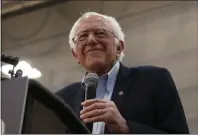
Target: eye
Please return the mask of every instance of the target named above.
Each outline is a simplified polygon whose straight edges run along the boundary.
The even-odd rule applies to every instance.
[[[82,33],[78,35],[78,40],[81,41],[87,38],[88,37],[88,33]]]
[[[95,31],[94,35],[95,33],[95,36],[102,37],[106,36],[106,32],[102,30],[97,30],[99,31]]]

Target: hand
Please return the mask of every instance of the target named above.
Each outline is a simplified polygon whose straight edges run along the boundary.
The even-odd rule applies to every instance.
[[[85,123],[102,122],[106,122],[105,123],[108,129],[111,133],[128,133],[129,131],[128,127],[126,123],[126,121],[122,116],[118,110],[114,102],[112,101],[101,99],[89,99],[91,100],[87,100],[83,102],[82,101],[82,106],[84,106],[84,109],[79,113],[81,114],[80,117]]]

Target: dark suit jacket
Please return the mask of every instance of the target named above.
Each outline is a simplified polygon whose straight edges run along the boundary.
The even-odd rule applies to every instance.
[[[114,89],[111,100],[114,101],[121,114],[126,120],[131,134],[165,134],[169,133],[173,134],[182,133],[188,134],[189,132],[185,116],[181,102],[174,83],[172,78],[169,72],[165,68],[161,68],[152,66],[145,66],[133,68],[127,68],[121,64],[117,77],[116,83]],[[84,91],[81,86],[81,82],[77,82],[66,87],[58,91],[56,94],[64,100],[68,104],[71,106],[78,116],[80,116],[80,111],[82,108],[80,104],[84,99]],[[123,95],[117,94],[121,91],[123,91]],[[105,133],[109,133],[106,127],[105,129]]]

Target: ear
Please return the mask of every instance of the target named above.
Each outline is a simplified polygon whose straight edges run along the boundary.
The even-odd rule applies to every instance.
[[[76,59],[78,64],[80,64],[79,56],[78,55],[75,51],[76,50],[72,49],[72,53],[75,58]]]
[[[124,49],[125,46],[123,41],[119,41],[119,43],[117,47],[117,53],[120,54],[121,54],[121,53]]]

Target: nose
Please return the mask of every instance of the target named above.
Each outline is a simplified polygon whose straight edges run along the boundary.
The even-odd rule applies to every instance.
[[[98,43],[96,39],[93,35],[94,34],[89,34],[88,38],[87,39],[87,45],[94,45]]]

